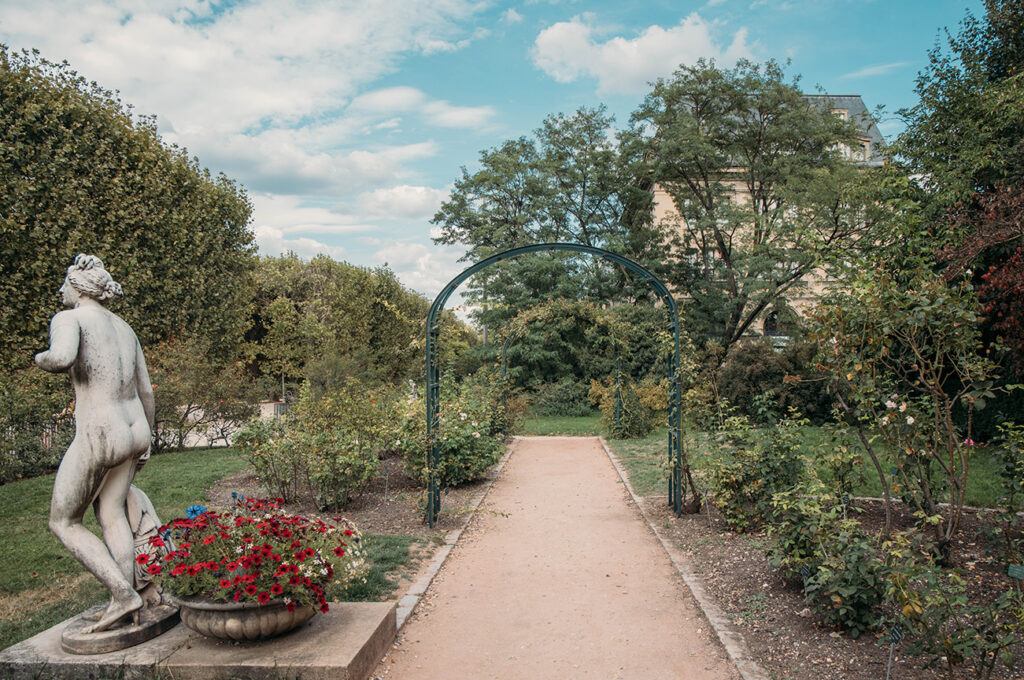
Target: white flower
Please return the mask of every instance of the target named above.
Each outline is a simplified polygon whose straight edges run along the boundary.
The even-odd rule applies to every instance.
[[[401,440],[399,439],[398,438],[395,442],[394,446],[399,447],[397,446],[401,446]]]
[[[900,404],[899,409],[900,412],[905,412],[906,408],[907,408],[907,404],[905,402]]]
[[[468,417],[468,415],[464,412],[460,412],[459,414],[460,420],[461,420],[465,421]]]
[[[906,425],[910,425],[914,424],[915,420],[912,416],[908,416],[906,419]]]
[[[889,416],[884,416],[881,421],[882,425],[888,425],[889,423]]]
[[[886,408],[891,410],[892,409],[896,408],[896,404],[895,402],[891,400],[887,400],[885,403]]]
[[[479,432],[475,432],[475,431],[471,434],[473,434],[473,437],[478,439],[481,436]]]

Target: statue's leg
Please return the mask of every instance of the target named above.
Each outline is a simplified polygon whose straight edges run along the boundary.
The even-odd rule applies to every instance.
[[[89,446],[76,436],[60,464],[54,483],[49,527],[74,557],[78,560],[107,587],[111,595],[111,606],[90,631],[106,630],[124,616],[142,607],[142,600],[134,590],[131,581],[125,578],[124,571],[112,555],[106,544],[84,527],[82,521],[85,512],[100,490],[108,471],[95,463],[95,457]]]
[[[135,555],[134,538],[126,511],[126,501],[137,462],[132,458],[108,471],[102,483],[94,504],[95,513],[102,532],[104,542],[115,561],[120,567],[127,581],[131,583],[134,578],[134,561]]]

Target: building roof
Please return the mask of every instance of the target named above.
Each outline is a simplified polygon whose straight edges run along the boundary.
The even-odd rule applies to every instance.
[[[862,135],[870,140],[870,157],[866,164],[871,165],[880,165],[884,162],[879,150],[886,143],[860,95],[838,95],[824,93],[826,94],[807,94],[803,96],[812,102],[823,106],[827,105],[833,110],[839,109],[846,110],[850,121],[854,123]]]

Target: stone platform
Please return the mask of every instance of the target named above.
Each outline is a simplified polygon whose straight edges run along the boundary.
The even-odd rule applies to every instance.
[[[393,641],[396,633],[395,602],[377,603],[331,603],[328,614],[319,614],[298,629],[274,639],[256,643],[220,641],[198,635],[180,624],[168,632],[150,641],[116,652],[92,655],[72,655],[61,650],[61,633],[71,619],[0,652],[0,677],[16,680],[32,678],[54,678],[72,680],[115,677],[124,678],[170,677],[176,680],[226,680],[230,679],[273,680],[365,680]]]

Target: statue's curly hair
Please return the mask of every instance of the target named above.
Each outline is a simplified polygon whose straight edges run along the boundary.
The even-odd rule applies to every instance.
[[[114,281],[109,273],[105,270],[103,262],[97,257],[92,255],[79,254],[72,265],[68,267],[67,277],[72,286],[81,293],[103,302],[123,295],[121,285]]]

